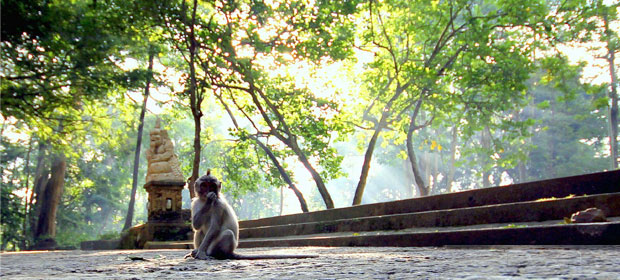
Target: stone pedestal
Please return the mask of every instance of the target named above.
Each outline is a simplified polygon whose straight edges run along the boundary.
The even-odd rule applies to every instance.
[[[147,241],[185,241],[191,239],[193,232],[190,222],[186,221],[187,222],[149,222],[133,227],[128,231],[123,234],[119,243],[118,248],[123,249],[143,249]],[[181,214],[189,220],[190,212],[188,209],[183,209]]]
[[[186,240],[191,236],[192,230],[190,220],[191,213],[189,209],[182,209],[182,189],[186,183],[179,181],[154,180],[146,183],[144,186],[148,194],[148,218],[147,223],[131,228],[121,239],[120,248],[125,249],[131,249],[144,248],[146,241],[173,241]]]
[[[148,164],[145,188],[148,194],[148,223],[133,227],[123,235],[120,241],[120,248],[129,249],[142,248],[147,241],[166,241],[187,240],[192,232],[190,217],[192,212],[188,209],[182,209],[182,190],[185,184],[180,168],[177,156],[174,153],[174,146],[166,130],[161,128],[160,120],[158,119],[154,128],[150,133],[150,148],[145,152]]]
[[[182,190],[185,184],[184,182],[174,181],[149,181],[144,186],[148,194],[148,202],[147,206],[148,210],[148,222],[168,222],[168,223],[184,221],[182,213]]]

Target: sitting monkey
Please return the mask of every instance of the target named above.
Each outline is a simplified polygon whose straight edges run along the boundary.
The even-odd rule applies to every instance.
[[[185,258],[207,259],[211,258],[224,259],[271,259],[294,258],[308,258],[319,257],[315,255],[268,255],[246,256],[239,255],[233,252],[238,246],[239,226],[238,221],[235,213],[232,208],[226,201],[220,192],[221,188],[221,182],[215,177],[210,175],[210,170],[208,170],[206,175],[201,176],[194,185],[196,197],[192,199],[191,208],[191,212],[192,226],[194,230],[194,250],[185,256]]]

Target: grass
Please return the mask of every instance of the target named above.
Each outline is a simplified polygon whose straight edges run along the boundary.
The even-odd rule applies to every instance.
[[[576,195],[572,194],[568,195],[568,196],[561,198],[552,197],[548,198],[543,198],[536,200],[537,202],[546,201],[551,201],[561,199],[568,199],[576,197]],[[587,195],[583,195],[584,197]]]
[[[508,225],[507,225],[501,228],[509,229],[512,228],[524,228],[528,226],[524,225],[518,225],[514,224],[510,224]]]

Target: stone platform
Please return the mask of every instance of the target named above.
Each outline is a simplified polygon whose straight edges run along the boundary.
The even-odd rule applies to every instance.
[[[189,250],[125,250],[103,251],[38,251],[0,254],[0,279],[7,279],[440,279],[618,279],[620,275],[620,246],[461,246],[455,247],[311,247],[239,249],[240,254],[319,254],[319,259],[252,260],[196,260],[182,258]]]
[[[471,245],[620,245],[620,170],[489,188],[396,201],[386,202],[245,221],[240,221],[239,248],[266,247],[329,246],[392,246],[397,247],[418,246]],[[566,223],[574,212],[597,207],[607,216],[608,222],[575,224]],[[192,248],[191,241],[179,242],[146,242],[144,249],[171,249]]]

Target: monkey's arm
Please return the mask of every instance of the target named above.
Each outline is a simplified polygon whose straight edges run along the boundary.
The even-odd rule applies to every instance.
[[[206,202],[204,202],[200,198],[196,198],[196,200],[192,204],[192,227],[197,230],[201,228],[205,224],[207,223],[208,219],[208,213],[211,209],[214,204],[217,203],[217,197],[208,193]]]
[[[207,221],[205,213],[202,213],[202,208],[203,210],[206,206],[206,202],[205,204],[201,199],[197,198],[196,197],[192,203],[191,217],[192,219],[192,226],[194,230],[199,230],[206,222]]]
[[[195,230],[199,230],[205,223],[206,225],[207,220],[206,213],[208,211],[205,211],[205,213],[200,213],[203,211],[199,211],[199,212],[192,216],[192,226]],[[207,206],[205,204],[201,209],[207,208]]]

